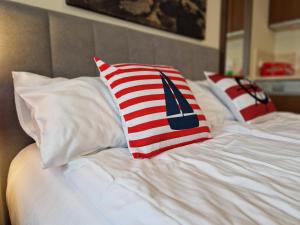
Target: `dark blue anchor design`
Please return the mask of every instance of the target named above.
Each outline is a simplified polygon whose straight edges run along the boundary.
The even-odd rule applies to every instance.
[[[169,125],[171,129],[176,130],[182,130],[187,129],[194,128],[199,126],[199,121],[197,116],[188,102],[183,95],[178,89],[176,86],[163,72],[159,71],[163,85],[166,105],[166,113]]]

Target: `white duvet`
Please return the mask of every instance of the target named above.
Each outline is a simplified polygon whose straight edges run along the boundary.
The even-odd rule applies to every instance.
[[[289,113],[285,112],[275,112],[263,116],[251,121],[251,124],[244,123],[240,123],[235,121],[227,121],[227,124],[225,130],[236,133],[242,133],[259,137],[271,139],[276,140],[280,140],[293,143],[300,144],[300,114]]]
[[[160,224],[165,225],[182,224],[186,225],[219,224],[300,224],[300,145],[292,143],[260,138],[243,134],[227,133],[220,134],[213,139],[204,143],[191,145],[166,152],[150,160],[133,160],[125,153],[127,149],[112,149],[88,156],[72,162],[65,168],[64,175],[69,184],[94,206],[101,214],[105,215],[111,224],[120,225],[127,225]]]
[[[249,127],[255,131],[260,129],[240,124],[232,123],[219,132],[214,139],[201,143],[191,145],[168,151],[151,159],[133,160],[128,154],[128,150],[124,148],[110,149],[83,157],[73,161],[64,167],[53,169],[42,169],[39,155],[35,145],[31,145],[19,153],[11,165],[8,182],[7,200],[13,225],[87,225],[166,225],[181,224],[185,225],[220,224],[280,224],[285,225],[300,224],[300,145],[297,141],[297,128],[296,123],[290,123],[296,130],[285,130],[288,135],[284,137],[274,127],[280,126],[280,116],[277,124],[269,122],[271,128],[259,134],[250,132]]]

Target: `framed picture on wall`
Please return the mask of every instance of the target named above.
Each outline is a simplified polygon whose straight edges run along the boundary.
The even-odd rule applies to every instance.
[[[134,22],[151,27],[195,38],[202,40],[205,38],[206,5],[206,0],[133,0],[66,0],[67,4],[103,14]]]

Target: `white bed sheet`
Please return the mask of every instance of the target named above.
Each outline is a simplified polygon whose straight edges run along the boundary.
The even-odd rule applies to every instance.
[[[152,159],[133,160],[126,154],[124,149],[112,149],[87,156],[72,162],[66,167],[63,173],[70,184],[102,214],[106,215],[112,224],[133,225],[165,225],[182,224],[186,225],[213,224],[281,224],[285,225],[294,224],[300,224],[300,145],[286,142],[260,138],[251,135],[221,132],[214,139],[200,144],[194,144],[166,152]]]
[[[226,121],[226,130],[230,132],[241,133],[247,134],[259,137],[266,138],[299,144],[300,144],[300,114],[297,114],[285,112],[275,112],[263,116],[256,119],[251,122],[251,124],[236,122],[238,121]]]
[[[71,188],[62,175],[62,168],[52,169],[42,169],[40,156],[35,144],[32,144],[21,151],[13,161],[11,165],[8,178],[7,197],[7,201],[11,219],[13,225],[94,225],[104,225],[109,224],[105,218],[87,201],[81,198],[81,195]]]

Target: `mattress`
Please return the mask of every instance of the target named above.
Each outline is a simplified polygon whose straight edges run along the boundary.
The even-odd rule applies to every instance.
[[[110,149],[78,158],[63,167],[52,169],[42,169],[40,158],[36,145],[32,144],[20,152],[12,163],[9,174],[7,194],[7,201],[13,225],[76,224],[156,225],[163,224],[183,224],[187,225],[212,224],[300,224],[300,145],[290,142],[259,137],[244,133],[229,132],[226,127],[217,133],[214,139],[168,151],[151,159],[133,160],[128,153],[127,148],[118,148]]]
[[[108,224],[104,216],[91,206],[89,202],[84,199],[74,190],[71,187],[65,179],[62,172],[63,168],[49,169],[42,169],[42,167],[39,153],[35,144],[31,144],[20,152],[13,161],[10,167],[8,178],[7,195],[7,201],[12,225],[81,225],[85,224],[94,225],[104,225]]]

